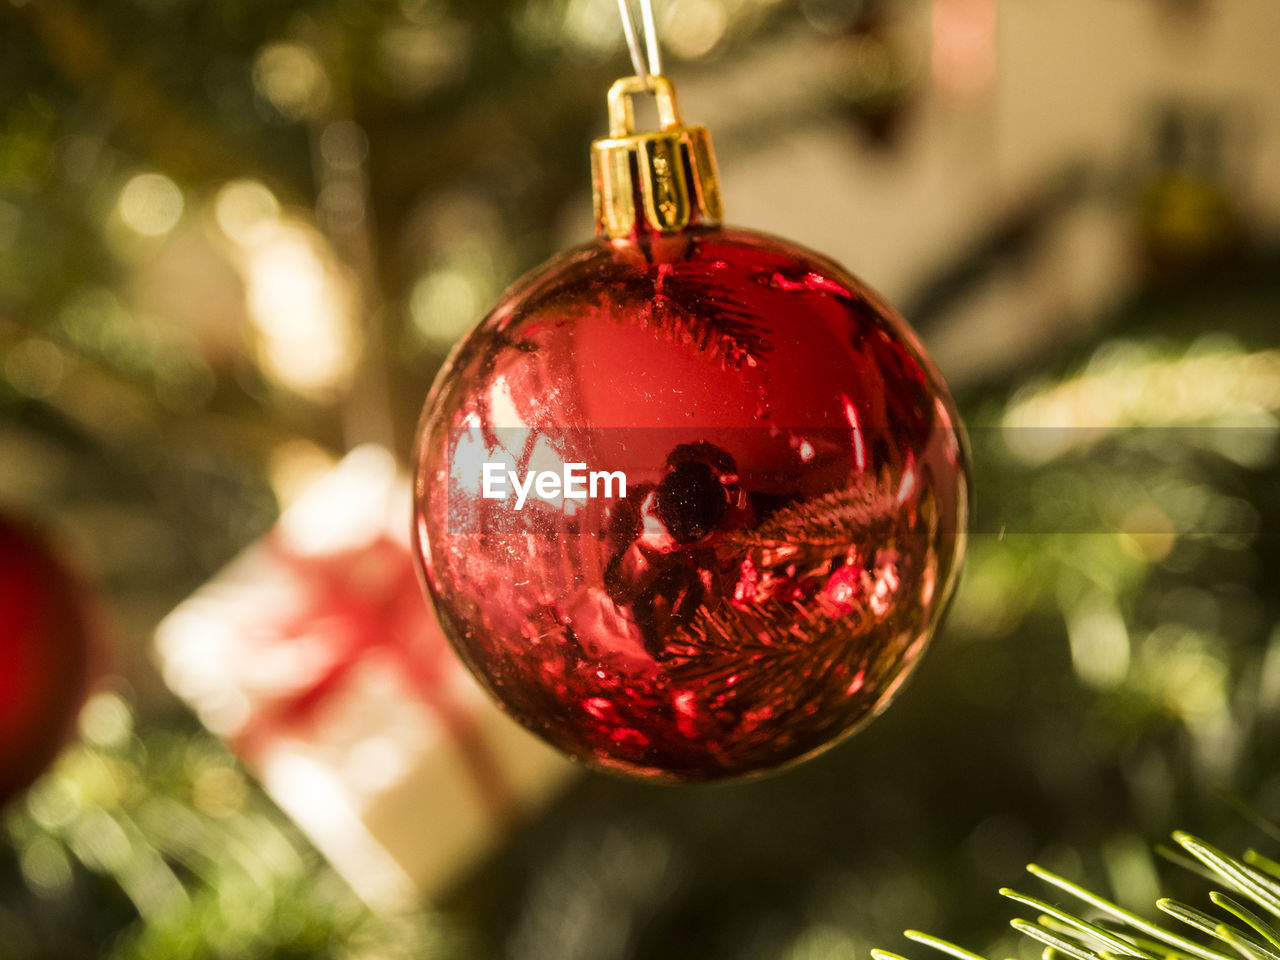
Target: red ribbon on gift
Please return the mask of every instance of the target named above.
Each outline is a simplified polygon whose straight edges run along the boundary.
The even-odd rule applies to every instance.
[[[325,554],[299,554],[279,531],[272,531],[262,542],[269,557],[305,586],[306,599],[298,612],[274,622],[260,624],[254,638],[264,644],[284,644],[323,639],[329,654],[327,666],[303,689],[264,703],[233,739],[233,747],[244,757],[252,757],[269,741],[284,734],[305,737],[328,700],[347,682],[353,670],[373,651],[385,651],[396,660],[414,692],[442,723],[494,820],[503,825],[515,820],[516,804],[510,788],[473,715],[473,709],[459,699],[448,679],[460,668],[419,585],[410,555],[404,546],[384,534],[360,548]]]

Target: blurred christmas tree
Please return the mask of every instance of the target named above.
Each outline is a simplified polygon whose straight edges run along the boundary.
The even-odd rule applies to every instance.
[[[674,791],[591,776],[439,906],[392,918],[371,915],[219,744],[166,694],[146,654],[156,621],[269,526],[302,484],[360,439],[405,448],[426,384],[445,351],[511,278],[558,247],[564,218],[585,195],[584,148],[601,125],[601,94],[621,64],[614,5],[576,0],[273,3],[31,0],[0,12],[0,493],[4,511],[44,520],[95,578],[116,640],[115,687],[89,701],[80,739],[42,782],[6,810],[0,846],[0,957],[509,957],[515,960],[645,957],[843,958],[888,939],[907,921],[980,945],[990,929],[986,889],[1034,858],[1105,891],[1125,908],[1146,909],[1159,890],[1146,840],[1185,823],[1234,847],[1244,831],[1214,793],[1228,787],[1270,812],[1279,797],[1280,674],[1276,456],[1280,387],[1276,254],[1249,249],[1215,173],[1167,155],[1131,205],[1155,267],[1144,290],[1015,372],[972,383],[959,397],[972,427],[978,505],[969,571],[949,627],[901,705],[849,744],[783,777],[696,791]],[[746,52],[788,30],[838,52],[841,76],[807,122],[855,122],[880,142],[900,122],[919,74],[880,3],[675,0],[665,6],[671,55]],[[925,321],[996,260],[1016,260],[1074,196],[1056,186],[962,257],[918,298]]]

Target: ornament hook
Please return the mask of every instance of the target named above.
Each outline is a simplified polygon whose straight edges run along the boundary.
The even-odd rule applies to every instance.
[[[720,223],[722,214],[715,160],[707,128],[683,124],[673,85],[664,75],[651,75],[647,81],[637,75],[616,80],[609,91],[610,136],[592,142],[593,189],[597,230],[615,240],[630,237],[636,229],[666,233],[679,231],[695,223]],[[636,131],[632,97],[647,90],[654,92],[660,129],[641,132]]]
[[[636,76],[648,87],[651,82],[651,78],[662,74],[662,64],[652,0],[640,0],[641,16],[645,37],[645,50],[641,49],[630,0],[618,0],[624,34]],[[647,50],[647,63],[645,55]]]
[[[638,76],[617,80],[608,91],[608,107],[610,126],[610,137],[617,138],[636,134],[635,117],[632,97],[647,90],[654,93],[661,131],[668,131],[683,126],[682,120],[674,87],[668,78],[657,73],[646,79]]]

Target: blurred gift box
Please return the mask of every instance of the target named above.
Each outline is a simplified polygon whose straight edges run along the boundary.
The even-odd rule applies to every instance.
[[[355,449],[284,512],[276,527],[170,614],[157,629],[156,646],[166,681],[211,730],[227,740],[272,796],[371,906],[392,910],[440,895],[495,850],[515,825],[540,811],[569,781],[577,768],[506,716],[476,684],[449,646],[420,588],[409,550],[410,490],[390,454],[374,446]]]

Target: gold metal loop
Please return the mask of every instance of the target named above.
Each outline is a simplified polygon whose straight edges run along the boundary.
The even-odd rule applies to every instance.
[[[706,127],[684,125],[673,85],[666,77],[655,73],[647,78],[636,76],[621,78],[610,87],[608,98],[610,136],[592,142],[593,185],[597,230],[614,239],[629,238],[638,228],[670,233],[697,223],[710,224],[721,222],[722,213],[715,159]],[[654,94],[660,129],[636,131],[633,98],[642,93]]]
[[[611,137],[621,137],[636,134],[634,117],[633,96],[651,92],[655,98],[661,130],[671,130],[684,125],[682,120],[674,87],[669,79],[661,75],[650,75],[647,79],[635,76],[621,78],[612,84],[608,93],[608,106]]]

